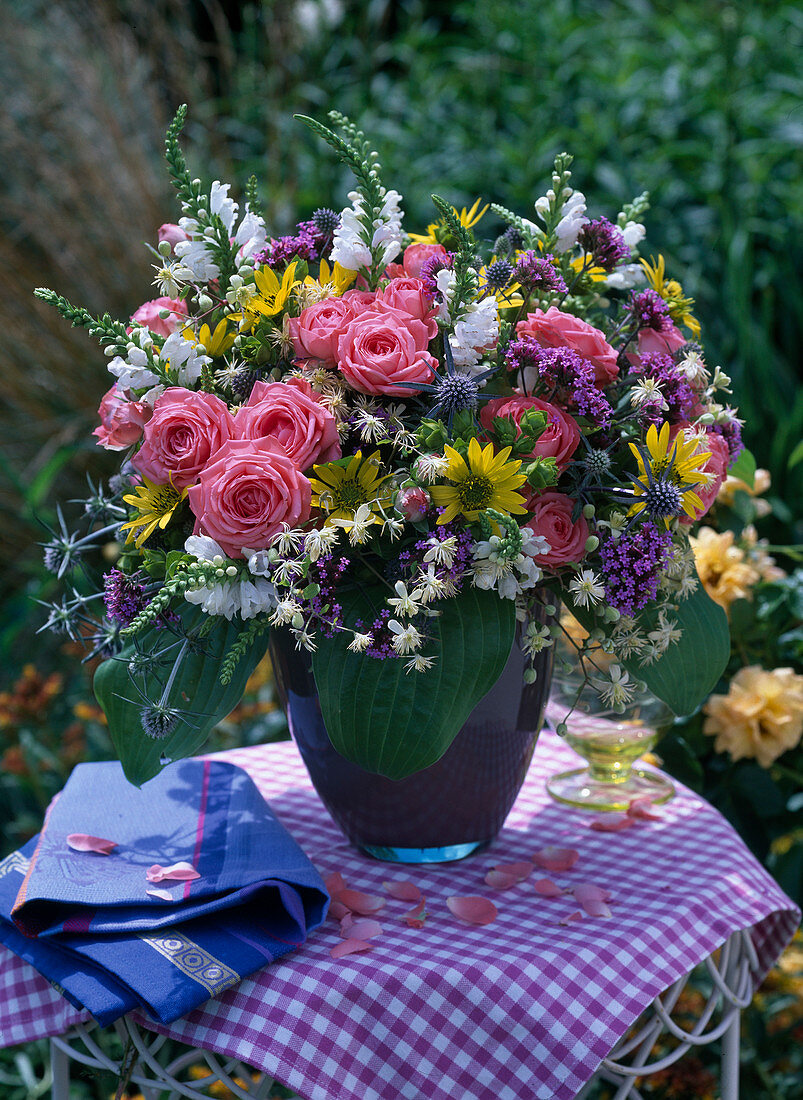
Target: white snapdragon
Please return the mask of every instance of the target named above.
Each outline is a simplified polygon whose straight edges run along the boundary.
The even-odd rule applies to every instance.
[[[354,271],[371,266],[373,258],[372,252],[382,246],[382,251],[378,258],[379,267],[383,267],[397,256],[401,250],[402,233],[401,226],[403,214],[400,206],[401,196],[396,190],[383,192],[383,202],[377,217],[369,225],[368,214],[363,197],[356,190],[348,193],[352,205],[341,212],[340,224],[334,235],[330,259],[348,270]]]
[[[228,193],[230,188],[230,184],[223,184],[218,181],[214,181],[211,186],[210,193],[210,213],[220,218],[228,234],[231,235],[233,226],[238,214],[238,204],[230,198]]]
[[[239,256],[241,261],[255,256],[263,251],[267,246],[267,231],[263,218],[246,208],[246,212],[234,236],[234,243],[239,249]]]
[[[178,333],[172,333],[166,340],[160,351],[159,358],[166,368],[172,372],[179,386],[190,387],[199,380],[203,366],[207,365],[211,362],[211,358],[203,353],[203,346],[185,339]]]
[[[127,390],[139,389],[156,385],[159,381],[158,375],[152,370],[148,353],[154,345],[150,331],[143,326],[137,326],[132,329],[124,358],[118,355],[113,357],[108,364],[108,370],[117,380],[117,389],[122,395]]]
[[[203,612],[231,620],[236,614],[244,620],[272,610],[277,605],[277,593],[274,585],[263,578],[250,579],[235,572],[235,576],[213,581],[206,581],[198,587],[185,590],[184,597],[187,602],[199,606]],[[226,559],[220,544],[208,536],[192,535],[185,540],[184,550],[202,561],[221,563]]]
[[[621,229],[622,236],[625,244],[631,249],[636,247],[644,238],[646,234],[645,226],[641,223],[632,221],[628,221]]]
[[[175,253],[180,262],[175,275],[183,281],[197,284],[209,282],[220,277],[220,269],[215,260],[214,255],[202,236],[194,236],[201,233],[197,220],[190,218],[182,218],[178,221],[180,226],[192,239],[178,242],[174,247]]]
[[[459,368],[468,368],[469,372],[478,365],[484,350],[495,345],[499,335],[499,319],[497,302],[495,296],[491,295],[479,301],[470,303],[464,313],[456,323],[450,341],[455,366]]]
[[[629,289],[642,284],[646,281],[646,277],[640,264],[635,263],[621,265],[609,275],[605,281],[607,286],[612,289]]]
[[[561,218],[554,230],[556,238],[556,250],[562,252],[573,248],[576,243],[583,224],[588,220],[586,216],[586,200],[584,194],[579,191],[570,191],[567,197],[564,190],[565,199],[561,211]],[[554,190],[550,189],[545,196],[540,197],[535,203],[535,208],[538,215],[545,221],[550,210],[556,198]]]

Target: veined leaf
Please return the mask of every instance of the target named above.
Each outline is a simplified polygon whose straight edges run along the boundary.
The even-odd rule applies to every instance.
[[[103,662],[96,671],[93,685],[96,698],[106,714],[111,737],[127,778],[138,787],[161,772],[163,763],[191,756],[200,749],[214,725],[231,712],[241,699],[248,679],[267,649],[267,633],[260,635],[241,658],[229,685],[221,684],[218,677],[222,660],[244,626],[237,620],[230,622],[218,617],[210,632],[186,649],[170,685],[166,705],[181,712],[169,734],[160,740],[147,736],[142,725],[142,711],[148,704],[160,700],[173,671],[172,664],[159,660],[159,653],[176,640],[167,629],[147,628],[116,657]],[[184,628],[194,636],[207,617],[199,609],[189,608],[181,613]],[[132,658],[146,667],[133,673],[128,664]],[[174,660],[182,647],[179,643],[169,651]],[[142,654],[151,656],[150,661],[142,661]]]
[[[337,752],[366,769],[397,780],[431,765],[443,755],[477,703],[499,678],[510,654],[515,632],[515,609],[513,601],[503,600],[494,593],[471,589],[439,605],[442,615],[426,621],[427,641],[420,652],[437,658],[432,668],[425,673],[405,672],[405,658],[380,660],[348,651],[342,633],[330,639],[320,638],[312,663],[326,729]],[[372,621],[383,605],[383,591],[378,586],[342,594],[341,600],[346,624]]]

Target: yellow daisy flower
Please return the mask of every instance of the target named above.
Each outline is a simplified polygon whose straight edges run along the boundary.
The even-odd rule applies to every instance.
[[[610,274],[603,268],[595,265],[585,266],[588,260],[587,256],[580,256],[570,260],[570,265],[576,274],[583,274],[591,278],[593,282],[605,281]]]
[[[201,344],[207,354],[215,358],[225,355],[233,347],[237,334],[228,332],[228,319],[220,320],[214,330],[211,330],[209,325],[205,323],[201,325],[197,334],[189,327],[185,328],[182,333],[183,337],[197,344]]]
[[[381,507],[387,502],[381,495],[381,486],[390,475],[378,476],[380,454],[378,450],[364,460],[361,451],[357,451],[346,466],[333,463],[314,465],[313,472],[316,476],[309,478],[312,488],[311,505],[325,511],[329,520],[338,519],[351,520],[361,505],[368,505],[373,515],[371,522],[377,522]]]
[[[301,281],[294,277],[297,264],[294,260],[286,269],[280,281],[273,269],[265,267],[255,271],[254,278],[257,294],[245,304],[241,313],[230,314],[230,319],[240,321],[240,331],[250,332],[262,317],[272,317],[277,315],[286,304],[294,287]]]
[[[125,495],[122,499],[137,511],[138,515],[132,520],[122,525],[121,530],[128,530],[127,542],[134,541],[137,547],[141,547],[157,527],[164,529],[170,521],[176,508],[187,496],[187,487],[181,490],[170,484],[157,484],[143,476],[143,484],[136,487],[133,494]],[[136,528],[141,528],[139,534],[135,537]]]
[[[665,263],[663,255],[659,255],[657,263],[652,256],[649,263],[642,258],[640,262],[650,286],[667,303],[670,316],[675,323],[685,325],[698,339],[702,330],[699,321],[690,313],[695,303],[693,298],[684,297],[681,284],[676,280],[666,280],[665,275]]]
[[[698,452],[698,440],[685,438],[680,432],[670,444],[670,424],[664,422],[659,433],[654,424],[650,426],[646,438],[647,455],[634,443],[628,443],[639,465],[639,476],[633,479],[633,492],[638,499],[629,510],[628,515],[636,515],[646,510],[651,517],[662,519],[668,529],[671,520],[682,512],[694,519],[704,508],[703,502],[694,490],[700,483],[707,483],[709,477],[702,469],[710,455],[709,451]]]
[[[521,460],[508,461],[512,449],[508,446],[495,455],[491,442],[482,448],[475,438],[470,441],[468,449],[468,463],[452,446],[446,445],[444,451],[449,463],[444,475],[454,484],[450,485],[433,485],[429,490],[435,505],[445,509],[437,522],[442,525],[449,522],[462,513],[470,522],[476,520],[488,507],[507,514],[527,514],[523,496],[516,491],[526,480],[525,475],[518,472],[521,465]]]
[[[443,243],[441,239],[444,235],[448,237],[450,233],[442,220],[428,225],[426,234],[408,234],[412,243]],[[468,212],[464,207],[458,214],[457,208],[453,207],[453,212],[463,226],[467,229],[473,228],[481,219],[487,211],[489,204],[487,204],[478,212],[481,201],[478,197]]]

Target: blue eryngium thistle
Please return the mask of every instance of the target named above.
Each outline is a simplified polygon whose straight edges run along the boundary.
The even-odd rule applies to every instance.
[[[146,735],[155,740],[163,740],[172,732],[176,725],[180,715],[178,710],[159,703],[143,708],[140,713],[142,728]]]
[[[433,372],[433,381],[429,383],[415,383],[416,390],[431,393],[435,399],[430,411],[431,417],[444,416],[450,431],[454,415],[464,411],[475,412],[479,402],[488,399],[494,395],[481,393],[480,384],[497,372],[497,366],[477,374],[469,374],[456,369],[448,334],[444,334],[444,354],[446,361],[447,371],[445,375],[439,375]]]

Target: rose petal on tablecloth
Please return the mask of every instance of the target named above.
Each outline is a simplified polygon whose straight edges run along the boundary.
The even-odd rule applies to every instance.
[[[151,887],[145,890],[147,895],[153,896],[166,901],[173,901],[173,895],[167,890],[161,889],[157,887]]]
[[[413,902],[418,902],[423,896],[421,891],[417,885],[411,881],[407,880],[383,881],[383,886],[388,893],[394,898],[398,900]]]
[[[420,929],[424,927],[426,919],[425,899],[423,895],[419,903],[402,916],[408,927]]]
[[[117,842],[83,833],[73,833],[67,835],[66,840],[69,847],[74,851],[92,853],[107,856],[117,847]]]
[[[612,915],[607,903],[610,898],[610,891],[593,883],[582,883],[572,888],[572,892],[576,900],[586,914],[591,916],[608,917]]]
[[[347,915],[351,917],[351,911],[343,903],[338,900],[333,900],[330,905],[328,913],[329,917],[336,920],[343,920]]]
[[[535,890],[540,896],[549,897],[555,897],[564,895],[564,889],[557,885],[551,880],[547,878],[538,879],[533,885]]]
[[[344,939],[352,939],[368,941],[382,935],[383,931],[382,925],[377,921],[370,918],[363,918],[353,922],[346,928],[341,927],[341,937]]]
[[[167,880],[176,881],[192,881],[201,878],[200,874],[188,861],[180,861],[167,867],[157,864],[152,865],[146,872],[146,878],[148,882],[159,882]]]
[[[346,888],[346,882],[340,872],[333,872],[323,878],[326,888],[333,900],[336,898],[337,894]]]
[[[561,925],[566,925],[583,920],[583,914],[578,910],[561,918],[558,923]]]
[[[353,912],[366,916],[371,916],[385,906],[385,898],[346,888],[337,893],[337,900]]]
[[[576,849],[547,846],[534,854],[533,861],[540,868],[550,871],[561,871],[570,870],[579,858],[579,853]]]
[[[484,879],[486,885],[496,890],[506,890],[518,884],[521,880],[516,876],[494,868],[487,872]]]
[[[451,896],[446,899],[447,906],[457,918],[467,923],[481,925],[486,925],[495,921],[498,914],[496,906],[488,899],[481,896]]]
[[[345,939],[330,949],[330,953],[331,957],[338,959],[351,954],[364,952],[372,950],[373,946],[371,943],[362,940],[354,939]]]

